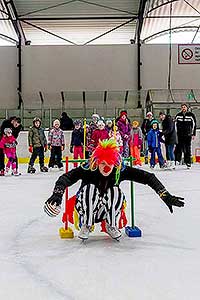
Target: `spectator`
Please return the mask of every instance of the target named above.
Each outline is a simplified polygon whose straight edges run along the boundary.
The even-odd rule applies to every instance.
[[[73,120],[68,116],[66,112],[63,112],[60,119],[60,128],[63,130],[72,130],[74,129]]]
[[[130,134],[130,138],[129,142],[130,146],[130,150],[131,156],[135,158],[135,159],[133,162],[134,165],[141,166],[140,151],[142,144],[143,141],[141,128],[139,126],[139,122],[137,121],[133,121],[132,124],[132,128]]]
[[[160,142],[162,141],[161,137],[161,133],[159,130],[158,126],[158,122],[157,120],[153,120],[152,123],[152,129],[150,129],[147,135],[148,147],[150,154],[151,152],[150,166],[152,169],[154,168],[156,163],[155,160],[155,155],[156,153],[158,157],[158,161],[161,169],[165,167],[164,161],[161,150],[161,146]]]
[[[170,115],[166,115],[164,112],[160,112],[159,116],[161,121],[162,121],[162,131],[161,135],[164,136],[165,140],[166,155],[167,163],[167,167],[170,169],[175,169],[175,158],[174,151],[175,145],[177,142],[177,137],[175,129],[175,124],[171,116]]]
[[[84,153],[83,153],[84,135],[84,131],[83,129],[81,120],[75,120],[74,123],[75,128],[74,129],[72,132],[70,147],[70,152],[73,153],[73,158],[75,159],[79,159],[77,158],[83,159]],[[77,167],[78,165],[78,163],[76,161],[74,164],[74,167]]]
[[[53,169],[56,164],[61,171],[63,170],[62,155],[62,151],[63,151],[65,146],[64,135],[63,131],[60,128],[60,122],[57,118],[53,123],[53,128],[50,129],[48,135],[48,149],[49,149],[51,153],[50,155],[49,166],[48,164],[49,169]]]
[[[130,135],[131,127],[129,120],[127,116],[127,112],[123,111],[120,113],[120,117],[118,121],[117,120],[117,125],[120,133],[122,137],[123,143],[123,151],[122,156],[125,158],[129,157],[129,139]]]
[[[122,154],[123,150],[123,141],[120,133],[118,129],[118,126],[113,124],[113,125],[110,131],[109,132],[109,139],[114,140],[119,148],[120,150],[120,154]]]
[[[148,164],[148,148],[147,135],[149,131],[150,131],[152,127],[151,128],[151,123],[154,118],[153,115],[153,113],[149,111],[148,113],[147,111],[146,117],[143,121],[141,128],[142,132],[144,136],[144,152],[145,164]]]
[[[21,120],[19,117],[13,116],[8,119],[4,120],[1,125],[0,132],[0,141],[3,136],[5,127],[6,128],[10,128],[12,129],[12,133],[13,137],[17,139],[18,136],[21,129],[22,129]],[[4,171],[5,167],[4,160],[5,159],[3,149],[0,149],[0,176],[4,176]],[[17,157],[16,155],[16,168],[18,168]]]
[[[98,128],[97,129],[93,131],[91,140],[90,149],[92,151],[94,151],[97,146],[100,140],[101,141],[102,141],[109,138],[109,136],[107,130],[105,128],[105,124],[103,120],[98,120],[97,125]]]
[[[92,117],[92,121],[90,123],[88,128],[87,129],[86,143],[87,151],[87,156],[89,157],[91,154],[91,145],[90,147],[91,143],[92,135],[95,129],[96,130],[98,128],[97,123],[99,119],[100,121],[100,116],[97,114],[93,114]]]
[[[175,118],[178,141],[175,151],[175,156],[176,162],[180,163],[181,161],[182,155],[182,151],[184,154],[184,162],[189,170],[191,167],[191,140],[195,137],[196,133],[196,118],[195,116],[192,112],[188,111],[188,107],[186,103],[181,104],[181,111],[177,114]]]

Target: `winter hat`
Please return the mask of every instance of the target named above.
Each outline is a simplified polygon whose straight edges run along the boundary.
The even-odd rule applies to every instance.
[[[124,116],[123,115],[127,116],[127,112],[125,111],[121,111],[120,113],[120,117]]]
[[[150,112],[147,112],[146,116],[153,116],[153,113],[149,111]]]
[[[111,119],[107,119],[109,120],[106,120],[106,125],[108,125],[113,123]]]
[[[98,128],[100,126],[104,126],[105,128],[105,124],[104,121],[100,119],[101,120],[98,120],[97,124]]]
[[[76,119],[73,123],[74,123],[74,126],[78,125],[82,126],[82,121],[80,119]]]
[[[153,124],[157,124],[158,126],[159,122],[155,119],[151,121],[151,127]]]
[[[57,123],[60,127],[60,121],[57,119],[53,121],[53,125],[54,127]]]
[[[94,119],[100,119],[100,116],[97,114],[93,114],[92,117],[92,119],[96,118]]]
[[[10,128],[5,128],[4,130],[4,134],[7,135],[8,134],[12,134],[12,129]]]
[[[139,126],[139,122],[135,120],[135,121],[132,122],[132,124],[134,127],[138,127]]]

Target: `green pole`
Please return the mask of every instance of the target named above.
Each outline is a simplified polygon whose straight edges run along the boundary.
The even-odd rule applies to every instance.
[[[131,227],[134,228],[135,226],[135,222],[134,209],[135,211],[134,204],[134,184],[132,180],[131,183],[131,205],[130,209],[131,213]],[[133,160],[134,160],[132,156],[130,156],[130,167],[134,166],[133,165]]]

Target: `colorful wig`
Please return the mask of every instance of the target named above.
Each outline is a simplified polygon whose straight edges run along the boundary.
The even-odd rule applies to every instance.
[[[114,165],[116,168],[117,169],[116,174],[116,183],[118,183],[121,166],[122,162],[122,158],[120,154],[119,148],[114,140],[102,140],[104,141],[99,141],[98,145],[94,151],[93,152],[90,159],[90,168],[93,172],[97,168],[100,163],[104,161],[108,164],[110,165]]]

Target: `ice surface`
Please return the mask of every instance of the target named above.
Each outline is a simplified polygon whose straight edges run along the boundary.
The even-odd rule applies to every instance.
[[[58,300],[62,299],[69,300],[190,300],[200,299],[200,239],[199,235],[200,223],[200,165],[195,164],[190,171],[181,166],[175,171],[154,171],[171,193],[185,197],[185,208],[174,208],[174,214],[170,214],[168,209],[151,188],[143,185],[135,184],[136,198],[136,225],[142,229],[143,233],[142,238],[129,238],[124,233],[120,242],[113,241],[108,235],[99,232],[99,226],[96,227],[89,240],[84,244],[76,237],[72,240],[60,239],[58,231],[62,224],[61,220],[62,216],[52,219],[43,213],[43,203],[50,195],[56,180],[61,173],[57,170],[47,173],[26,174],[26,166],[21,165],[20,170],[23,174],[19,177],[0,177],[0,195],[1,199],[0,222],[0,300]],[[130,184],[127,182],[122,184],[128,203],[130,198]],[[76,192],[77,185],[70,188],[70,196]]]

